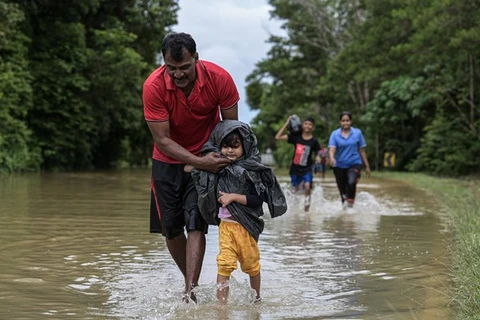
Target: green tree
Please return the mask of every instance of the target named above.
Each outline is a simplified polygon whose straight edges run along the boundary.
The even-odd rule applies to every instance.
[[[331,56],[335,55],[342,46],[348,37],[345,29],[346,19],[353,11],[353,7],[350,3],[343,1],[316,1],[312,0],[304,1],[274,0],[269,2],[274,8],[272,12],[272,17],[285,21],[283,28],[287,33],[288,37],[271,36],[269,42],[273,45],[266,58],[258,63],[255,69],[247,78],[247,99],[253,109],[261,110],[253,122],[253,127],[263,147],[277,148],[273,137],[290,114],[297,114],[301,117],[313,116],[317,121],[316,135],[326,140],[327,132],[326,126],[329,116],[329,105],[325,103],[325,98],[321,91],[320,83],[327,71],[327,63]],[[274,153],[278,163],[283,156],[280,150]],[[339,13],[336,17],[332,12]]]
[[[366,112],[363,118],[365,125],[364,133],[371,137],[376,137],[379,144],[379,153],[392,152],[396,154],[396,168],[400,170],[405,169],[411,159],[414,158],[416,151],[424,134],[424,127],[432,121],[431,116],[435,111],[437,102],[442,99],[434,92],[427,90],[425,84],[426,80],[422,77],[413,78],[408,76],[401,76],[395,79],[383,82],[380,88],[376,93],[374,98],[368,103]]]
[[[431,92],[439,97],[433,111],[429,114],[431,121],[425,127],[425,136],[418,150],[418,158],[408,167],[412,170],[420,170],[445,175],[461,175],[474,171],[478,165],[478,142],[480,135],[480,111],[478,107],[477,98],[480,93],[478,84],[480,79],[477,65],[480,54],[480,5],[475,1],[429,1],[423,3],[423,10],[415,12],[412,5],[399,14],[411,17],[415,32],[411,37],[409,43],[398,49],[403,54],[409,56],[409,64],[412,69],[420,70],[425,79],[425,91]],[[445,148],[450,149],[450,156],[446,155]]]
[[[39,156],[38,150],[32,147],[32,133],[26,123],[26,116],[33,106],[32,90],[30,83],[32,77],[28,69],[28,44],[30,39],[21,32],[19,26],[24,21],[25,17],[22,11],[17,5],[0,1],[0,127],[0,171],[23,171],[38,168]]]
[[[31,42],[26,44],[30,78],[24,77],[28,83],[24,88],[31,88],[30,100],[35,102],[30,109],[25,108],[24,121],[35,137],[33,150],[41,150],[41,157],[38,162],[43,170],[64,170],[141,165],[148,163],[151,151],[151,137],[144,123],[141,96],[142,84],[148,74],[157,66],[161,40],[171,25],[176,22],[177,0],[129,0],[125,1],[101,0],[81,0],[67,3],[50,0],[15,1],[25,13],[26,19],[17,27]]]
[[[478,61],[480,52],[480,4],[466,0],[424,1],[420,3],[412,0],[360,1],[272,0],[272,17],[283,21],[286,37],[270,36],[272,47],[266,58],[259,62],[247,79],[247,100],[253,109],[260,110],[253,124],[259,132],[261,144],[273,145],[271,137],[283,122],[286,115],[293,113],[315,115],[323,121],[319,129],[325,136],[338,125],[337,115],[346,109],[353,113],[355,126],[362,128],[369,143],[367,152],[371,157],[376,150],[397,152],[399,169],[420,170],[436,173],[457,175],[471,172],[479,162],[468,158],[478,159],[476,143],[480,133],[480,111],[478,107],[479,83]],[[458,139],[460,146],[455,157],[447,157],[431,144],[438,136],[447,134],[455,129],[469,139]],[[443,159],[447,164],[441,168],[453,168],[450,173],[434,169],[429,160]],[[277,161],[285,158],[279,148],[276,152]]]

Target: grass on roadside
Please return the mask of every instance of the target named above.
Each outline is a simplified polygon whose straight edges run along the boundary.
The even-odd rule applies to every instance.
[[[289,176],[289,168],[282,168],[276,167],[272,167],[273,170],[276,176]]]

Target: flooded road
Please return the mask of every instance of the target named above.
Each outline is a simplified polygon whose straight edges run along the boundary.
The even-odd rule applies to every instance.
[[[362,179],[359,185],[355,207],[350,211],[343,211],[331,171],[325,180],[316,181],[310,212],[303,212],[303,196],[289,193],[288,180],[279,177],[286,191],[290,210],[283,216],[271,220],[267,209],[265,230],[259,241],[262,263],[262,302],[252,306],[249,301],[250,291],[246,276],[237,270],[233,274],[230,303],[224,307],[217,306],[215,296],[217,227],[210,227],[207,237],[207,250],[197,293],[199,305],[180,303],[184,283],[168,253],[162,237],[149,233],[149,192],[150,172],[146,170],[95,173],[30,174],[0,177],[0,319],[283,319],[449,319],[447,277],[449,263],[446,253],[450,235],[442,213],[435,200],[420,191],[403,184],[373,177]]]

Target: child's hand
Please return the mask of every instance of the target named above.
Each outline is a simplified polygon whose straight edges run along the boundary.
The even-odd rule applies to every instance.
[[[195,168],[191,165],[186,164],[184,167],[184,171],[187,173],[189,173]]]
[[[221,205],[222,203],[222,207],[225,207],[236,200],[235,199],[236,194],[226,193],[221,191],[219,192],[220,196],[218,199],[218,201]]]

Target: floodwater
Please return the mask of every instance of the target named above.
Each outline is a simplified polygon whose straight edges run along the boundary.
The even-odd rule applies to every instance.
[[[251,292],[245,275],[238,270],[233,273],[229,305],[218,307],[215,298],[217,228],[212,226],[207,237],[207,250],[197,293],[199,305],[181,303],[183,280],[170,257],[161,236],[148,233],[150,171],[144,170],[94,173],[66,173],[17,175],[0,177],[0,319],[263,319],[449,319],[448,286],[449,260],[445,252],[450,240],[450,231],[440,207],[432,197],[399,182],[363,177],[358,187],[357,200],[353,210],[342,210],[332,175],[329,171],[326,179],[316,181],[310,212],[303,212],[303,196],[290,194],[287,179],[281,177],[290,208],[284,216],[271,220],[267,209],[265,216],[266,228],[259,241],[262,263],[262,303],[250,304]]]

